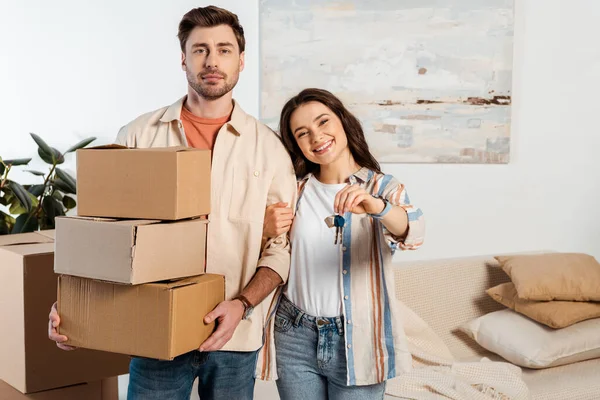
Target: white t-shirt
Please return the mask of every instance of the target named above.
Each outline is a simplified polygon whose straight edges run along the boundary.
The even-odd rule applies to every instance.
[[[347,184],[323,184],[312,175],[305,185],[304,189],[290,233],[292,249],[290,274],[285,294],[292,303],[312,316],[333,317],[342,315],[341,282],[340,266],[341,244],[334,244],[335,236],[335,228],[329,228],[325,222],[325,218],[334,214],[333,206],[336,194]]]

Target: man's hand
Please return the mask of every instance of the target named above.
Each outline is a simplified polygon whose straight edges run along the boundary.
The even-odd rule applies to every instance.
[[[287,203],[280,202],[271,205],[266,208],[263,231],[263,236],[270,238],[275,238],[289,231],[294,217],[292,209],[288,207]]]
[[[70,346],[62,344],[68,340],[66,336],[58,334],[57,329],[60,323],[60,318],[57,311],[57,303],[55,302],[52,307],[49,316],[48,335],[50,340],[54,341],[60,349],[68,351],[78,349],[75,347]]]
[[[244,312],[244,306],[240,300],[234,300],[230,301],[223,301],[212,311],[205,316],[204,322],[208,324],[216,320],[217,322],[217,328],[210,337],[201,344],[199,351],[213,351],[220,350],[232,337],[235,330],[242,319]]]

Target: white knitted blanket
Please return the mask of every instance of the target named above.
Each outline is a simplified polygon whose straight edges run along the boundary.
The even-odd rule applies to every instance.
[[[448,348],[435,332],[417,315],[401,302],[401,307],[404,319],[404,327],[412,357],[414,369],[410,372],[388,381],[386,388],[386,394],[403,399],[416,399],[420,400],[439,399],[466,400],[530,400],[529,390],[521,376],[521,369],[509,363],[501,362],[493,362],[488,359],[484,358],[477,362],[461,362],[456,360]]]

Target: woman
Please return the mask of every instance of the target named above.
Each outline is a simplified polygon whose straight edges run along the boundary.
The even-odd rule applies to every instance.
[[[421,211],[411,205],[404,187],[391,176],[382,174],[378,163],[370,153],[360,123],[335,96],[324,90],[307,88],[287,102],[283,109],[280,121],[280,130],[283,142],[291,156],[299,183],[299,198],[295,217],[291,225],[291,211],[280,204],[270,207],[267,211],[265,234],[273,238],[291,228],[292,258],[290,276],[276,312],[274,332],[279,392],[282,400],[301,399],[383,399],[386,380],[411,369],[411,360],[402,326],[402,317],[394,301],[394,284],[391,258],[395,249],[415,249],[423,243],[424,223]]]

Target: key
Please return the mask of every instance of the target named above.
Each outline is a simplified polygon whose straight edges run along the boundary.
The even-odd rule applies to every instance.
[[[343,216],[337,214],[334,218],[334,226],[336,227],[335,238],[335,244],[340,244],[342,243],[343,235],[343,228],[345,224],[345,220]]]

